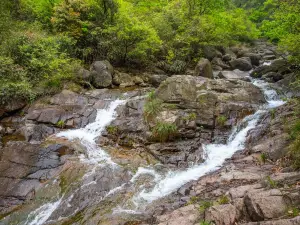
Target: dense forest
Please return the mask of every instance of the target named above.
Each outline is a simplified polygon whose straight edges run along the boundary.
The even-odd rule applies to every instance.
[[[249,1],[235,0],[186,0],[182,1],[176,0],[156,0],[150,1],[140,0],[5,0],[1,2],[0,43],[0,66],[1,70],[0,101],[4,103],[14,98],[21,98],[31,101],[41,95],[55,92],[61,89],[64,82],[76,79],[74,74],[82,65],[87,67],[95,60],[108,59],[113,65],[131,68],[144,69],[157,64],[172,74],[181,73],[187,67],[194,64],[203,55],[203,46],[231,46],[240,43],[249,43],[258,38],[266,38],[279,45],[282,52],[289,52],[290,58],[295,64],[299,63],[300,57],[300,16],[300,4],[298,0],[253,0]]]

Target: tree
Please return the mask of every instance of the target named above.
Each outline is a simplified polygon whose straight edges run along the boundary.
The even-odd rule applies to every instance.
[[[151,25],[141,21],[133,15],[131,5],[129,4],[125,4],[120,7],[120,11],[117,18],[114,26],[108,26],[108,28],[103,31],[104,36],[107,40],[106,45],[108,48],[108,57],[119,64],[134,63],[143,63],[150,59],[158,49],[161,43],[161,42],[155,30],[151,26]]]

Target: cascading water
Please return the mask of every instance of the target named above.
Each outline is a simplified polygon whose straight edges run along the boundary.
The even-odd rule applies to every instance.
[[[226,145],[220,144],[211,144],[203,146],[205,151],[206,161],[199,165],[194,166],[184,171],[169,171],[166,176],[158,181],[154,188],[151,191],[144,189],[134,197],[134,201],[137,205],[142,202],[151,202],[160,198],[168,195],[175,191],[182,186],[190,181],[199,179],[202,176],[210,172],[217,170],[224,163],[226,159],[231,157],[236,151],[243,150],[248,131],[254,128],[259,120],[260,116],[268,109],[278,107],[286,102],[281,100],[275,90],[271,89],[266,82],[259,80],[252,80],[253,84],[257,86],[263,90],[267,103],[259,110],[254,114],[247,117],[240,123],[238,129],[234,129]],[[143,173],[147,173],[146,169]],[[151,175],[154,171],[150,171]]]
[[[285,103],[278,98],[277,92],[268,87],[268,83],[258,80],[252,80],[253,84],[259,87],[263,90],[268,104],[264,105],[256,113],[245,118],[232,132],[227,144],[211,144],[203,146],[205,154],[205,162],[199,165],[195,165],[183,171],[178,171],[158,172],[155,167],[150,167],[146,168],[140,167],[128,182],[111,189],[103,197],[103,199],[108,198],[120,191],[126,186],[134,187],[135,192],[134,196],[130,199],[131,204],[126,203],[122,206],[117,206],[112,212],[117,213],[136,214],[147,205],[153,201],[166,196],[172,193],[185,184],[193,180],[197,180],[202,176],[208,173],[216,170],[222,166],[226,159],[231,157],[237,150],[243,150],[248,131],[254,128],[257,124],[261,115],[271,108],[277,107]],[[110,103],[109,107],[98,111],[95,122],[88,125],[84,128],[75,130],[71,130],[59,133],[57,136],[66,138],[71,141],[76,139],[80,140],[82,145],[85,146],[87,153],[81,157],[82,163],[92,164],[93,169],[81,178],[86,179],[95,172],[95,168],[102,165],[106,165],[114,168],[116,165],[105,151],[98,147],[95,140],[104,130],[106,126],[110,124],[116,115],[115,109],[126,101],[121,100],[117,100]],[[62,196],[52,203],[48,203],[42,206],[31,213],[25,223],[27,225],[40,225],[47,221],[51,215],[62,203]],[[145,175],[152,177],[151,185],[146,185],[138,179]],[[92,185],[96,183],[94,180],[89,183],[84,185]],[[83,184],[80,188],[84,188]]]
[[[83,162],[86,163],[95,165],[89,173],[85,174],[82,179],[87,178],[95,172],[95,168],[99,165],[103,164],[107,164],[114,167],[116,165],[111,159],[109,155],[103,150],[97,146],[96,142],[96,138],[104,131],[105,127],[111,123],[115,118],[116,114],[115,109],[120,105],[126,102],[123,100],[116,100],[111,102],[108,108],[104,109],[98,110],[95,122],[89,124],[84,128],[74,130],[70,130],[58,133],[56,136],[66,138],[71,141],[76,139],[80,140],[82,145],[86,148],[86,155],[83,155],[80,157]],[[63,196],[57,200],[51,203],[48,203],[43,205],[28,215],[27,222],[26,220],[25,225],[41,225],[49,219],[52,214],[59,206],[62,202]],[[87,186],[93,183],[93,181],[87,184],[86,184],[81,187]],[[108,195],[113,193],[113,191],[107,194]]]
[[[108,108],[104,109],[98,110],[97,115],[95,122],[89,124],[84,128],[62,132],[55,135],[58,137],[62,137],[66,138],[71,141],[78,138],[86,149],[87,157],[80,157],[83,161],[88,163],[97,164],[100,162],[108,163],[113,165],[115,164],[107,153],[97,146],[95,139],[104,131],[105,127],[111,123],[116,116],[115,109],[120,105],[126,102],[123,100],[116,100],[111,102]]]

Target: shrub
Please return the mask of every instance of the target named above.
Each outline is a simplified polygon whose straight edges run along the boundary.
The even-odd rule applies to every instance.
[[[275,118],[276,109],[271,109],[270,111],[271,119],[274,120]]]
[[[110,125],[111,126],[107,126],[106,129],[108,133],[108,134],[112,135],[116,135],[117,134],[119,130],[118,127]]]
[[[212,206],[213,206],[213,202],[207,201],[202,201],[200,204],[200,209],[199,207],[200,212],[204,212],[204,211]]]
[[[212,225],[213,223],[209,221],[200,221],[200,225]]]
[[[147,122],[148,122],[154,118],[161,110],[163,106],[163,101],[155,97],[155,93],[154,92],[150,92],[148,95],[146,102],[144,106],[144,117]]]
[[[19,99],[29,101],[35,98],[35,94],[30,83],[27,78],[27,72],[24,68],[20,66],[15,64],[11,58],[7,57],[0,56],[0,104],[5,104],[15,99]]]
[[[287,212],[288,216],[295,217],[300,215],[300,211],[299,208],[295,207],[291,207],[287,209]]]
[[[185,121],[189,121],[187,122],[192,121],[196,120],[197,116],[197,114],[195,113],[191,113],[182,119]]]
[[[64,128],[65,126],[65,122],[61,120],[57,122],[56,125],[56,126],[60,128]]]
[[[218,116],[216,122],[217,120],[217,124],[220,126],[225,126],[225,125],[227,121],[227,117],[226,117],[222,115],[220,116]]]
[[[259,158],[261,162],[261,163],[265,164],[266,163],[267,157],[266,153],[261,153],[260,156],[260,158]]]
[[[272,188],[277,188],[278,187],[278,183],[275,181],[269,176],[267,176],[266,179],[267,182],[269,187]]]
[[[218,202],[220,205],[227,204],[230,202],[230,198],[229,200],[228,196],[224,195],[222,196],[218,199]]]
[[[152,135],[153,137],[161,142],[165,142],[169,140],[174,137],[177,133],[177,126],[174,124],[167,123],[163,122],[158,122],[152,130]]]

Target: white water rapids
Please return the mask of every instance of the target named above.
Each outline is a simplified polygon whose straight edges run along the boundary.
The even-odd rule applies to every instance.
[[[234,128],[227,144],[211,144],[202,146],[205,152],[205,162],[191,167],[183,171],[170,171],[164,174],[158,174],[154,168],[139,168],[129,183],[134,184],[139,177],[145,174],[151,175],[155,184],[151,189],[143,189],[143,186],[140,187],[140,191],[134,195],[132,201],[138,210],[140,204],[146,204],[171,194],[185,184],[193,180],[196,180],[210,172],[214,171],[221,167],[227,158],[230,158],[236,152],[243,149],[247,135],[249,130],[253,129],[257,124],[261,115],[271,108],[274,108],[284,104],[275,91],[269,88],[268,84],[259,80],[252,80],[253,84],[259,87],[263,90],[266,99],[268,103],[260,108],[256,113],[245,118],[238,126]],[[88,154],[80,158],[85,162],[96,165],[100,163],[111,166],[118,165],[113,162],[108,154],[102,149],[97,146],[95,140],[114,119],[116,115],[115,109],[126,101],[117,100],[110,103],[109,108],[98,111],[96,121],[88,125],[84,128],[75,130],[71,130],[59,133],[57,136],[66,138],[70,140],[79,139],[86,148]],[[26,225],[41,225],[48,220],[55,209],[57,209],[61,202],[61,198],[55,202],[45,204],[33,212],[27,217],[32,219],[30,222],[25,222]],[[118,212],[137,213],[131,209],[124,209],[120,208],[116,209]],[[106,196],[108,196],[122,189],[125,184],[110,191]]]

